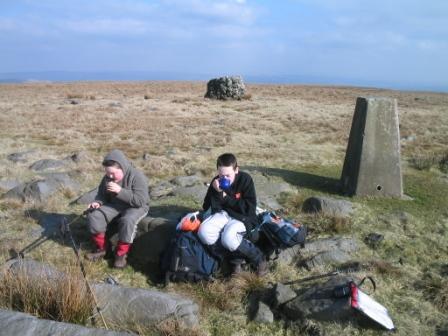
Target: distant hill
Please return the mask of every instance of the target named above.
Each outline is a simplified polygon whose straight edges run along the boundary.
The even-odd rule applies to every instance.
[[[34,72],[18,72],[0,73],[0,83],[49,82],[96,81],[161,81],[165,80],[194,81],[208,81],[209,79],[228,75],[242,75],[245,83],[287,84],[301,84],[324,85],[347,86],[362,87],[381,88],[399,90],[422,91],[448,92],[448,85],[441,83],[419,83],[388,81],[358,79],[354,78],[341,78],[320,76],[298,75],[291,74],[283,75],[282,74],[254,75],[229,73],[225,74],[221,73],[210,74],[204,73],[196,74],[179,72],[161,71],[100,71],[96,72],[80,71],[36,71]]]

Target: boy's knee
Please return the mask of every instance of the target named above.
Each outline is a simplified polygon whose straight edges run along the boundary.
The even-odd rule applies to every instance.
[[[226,226],[222,233],[221,238],[222,245],[227,249],[231,251],[235,251],[239,246],[243,238],[245,232],[245,228],[243,223],[239,221],[233,220]]]
[[[213,232],[212,227],[208,226],[205,226],[201,225],[198,231],[198,236],[201,242],[207,245],[210,245],[216,242],[215,236],[217,235]]]
[[[225,248],[230,251],[232,252],[238,249],[239,246],[241,242],[241,239],[236,235],[232,235],[228,234],[226,235],[222,235],[221,238],[221,242],[224,247]]]

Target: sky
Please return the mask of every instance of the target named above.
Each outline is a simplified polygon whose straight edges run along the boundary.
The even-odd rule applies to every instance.
[[[71,0],[0,0],[0,72],[4,78],[22,73],[65,72],[78,73],[120,73],[124,76],[132,73],[157,74],[172,79],[206,79],[228,75],[239,75],[255,81],[333,84],[448,91],[448,1],[444,0],[271,0],[227,0],[223,1],[201,0]]]

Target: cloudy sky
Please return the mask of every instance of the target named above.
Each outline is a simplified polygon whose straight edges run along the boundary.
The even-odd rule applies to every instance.
[[[277,0],[227,0],[223,1],[201,0],[80,0],[76,1],[58,0],[0,0],[0,73],[64,71],[77,72],[150,72],[177,74],[180,80],[189,76],[205,79],[218,76],[238,74],[261,81],[283,81],[378,86],[399,88],[448,90],[448,0]]]

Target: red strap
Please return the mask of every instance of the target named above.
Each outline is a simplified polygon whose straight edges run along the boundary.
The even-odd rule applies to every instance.
[[[358,288],[354,282],[352,282],[350,283],[351,299],[351,307],[356,308],[358,308],[359,305],[358,300]]]

